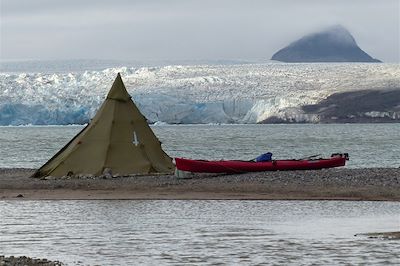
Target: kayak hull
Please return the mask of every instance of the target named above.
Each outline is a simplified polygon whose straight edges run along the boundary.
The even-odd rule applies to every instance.
[[[176,168],[182,171],[205,173],[240,173],[251,172],[274,171],[301,170],[314,170],[326,168],[331,168],[345,166],[346,160],[348,160],[348,154],[336,154],[331,156],[331,158],[323,159],[295,160],[276,160],[264,162],[258,162],[234,160],[209,161],[205,160],[194,160],[182,158],[175,158]]]

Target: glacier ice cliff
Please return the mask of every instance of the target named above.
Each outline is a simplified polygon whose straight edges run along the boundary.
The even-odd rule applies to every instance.
[[[339,106],[330,96],[340,93],[363,91],[394,91],[396,95],[400,90],[400,68],[398,64],[365,64],[361,63],[313,64],[288,64],[273,63],[269,64],[172,66],[128,68],[124,67],[93,71],[48,74],[38,73],[0,73],[0,125],[47,124],[75,124],[86,123],[94,114],[103,101],[112,82],[118,72],[122,75],[126,86],[139,108],[150,122],[183,123],[249,123],[272,122],[308,122],[315,123],[328,121],[330,117],[337,121],[333,106]],[[394,121],[399,121],[400,113],[395,102],[387,108],[369,109],[364,106],[359,110],[352,110],[352,114],[340,114],[346,117],[357,116],[378,119],[382,116]],[[331,112],[323,113],[325,107],[321,105],[324,101],[329,103]]]

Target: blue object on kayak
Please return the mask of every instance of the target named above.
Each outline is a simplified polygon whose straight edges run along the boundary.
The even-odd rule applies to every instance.
[[[271,161],[272,159],[272,153],[270,152],[268,152],[264,154],[259,155],[261,156],[256,157],[255,161],[258,162],[262,162]]]

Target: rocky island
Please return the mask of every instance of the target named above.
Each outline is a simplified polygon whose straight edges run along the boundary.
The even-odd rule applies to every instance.
[[[275,53],[270,59],[283,62],[381,62],[380,60],[373,58],[361,49],[357,44],[354,38],[347,29],[339,25],[335,25],[321,32],[314,33],[303,37]]]

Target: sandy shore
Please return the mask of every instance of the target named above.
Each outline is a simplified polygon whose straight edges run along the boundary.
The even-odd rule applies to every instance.
[[[338,200],[379,200],[400,201],[400,168],[387,168],[353,169],[339,168],[325,170],[251,173],[236,175],[196,175],[189,179],[179,179],[172,175],[154,176],[121,177],[106,179],[98,179],[42,180],[28,177],[33,173],[35,169],[0,169],[0,199],[4,200],[11,199],[136,199],[286,199],[311,200],[315,199]]]

